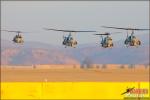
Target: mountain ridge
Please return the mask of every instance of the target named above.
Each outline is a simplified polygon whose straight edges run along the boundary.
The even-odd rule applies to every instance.
[[[62,46],[56,46],[49,44],[37,42],[27,42],[22,45],[18,45],[6,40],[1,40],[1,64],[16,65],[24,65],[43,64],[82,64],[86,62],[87,59],[88,61],[89,62],[95,64],[149,64],[149,47],[148,40],[145,40],[142,45],[136,48],[137,47],[128,47],[128,48],[123,45],[119,45],[123,42],[119,41],[115,41],[114,44],[117,45],[112,48],[104,48],[100,47],[100,44],[96,44],[92,43],[88,44],[83,44],[79,45],[75,48],[69,48],[71,47],[65,48]],[[145,38],[144,36],[141,37]]]

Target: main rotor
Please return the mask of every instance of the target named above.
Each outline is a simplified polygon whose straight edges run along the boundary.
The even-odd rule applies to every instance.
[[[53,29],[49,28],[51,29],[47,28],[43,28],[46,30],[58,31],[65,32],[73,33],[74,31],[74,33],[79,32],[98,32],[96,31],[81,31],[69,30],[65,30]]]
[[[11,32],[19,34],[20,33],[30,33],[28,32],[19,31],[15,31],[5,30],[0,30],[2,31]]]
[[[116,33],[122,33],[120,32],[104,32],[106,33],[96,34],[93,35],[110,35]]]
[[[114,27],[102,26],[104,28],[111,28],[116,29],[127,30],[140,31],[150,30],[150,29],[146,29],[134,28],[126,28]]]

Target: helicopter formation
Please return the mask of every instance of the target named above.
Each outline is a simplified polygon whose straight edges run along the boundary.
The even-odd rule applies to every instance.
[[[115,27],[101,26],[104,28],[109,28],[123,30],[127,30],[127,36],[124,42],[124,43],[127,47],[132,46],[133,46],[137,47],[141,45],[141,41],[133,34],[135,34],[134,31],[141,31],[150,30],[150,29],[146,29],[130,28],[125,28]],[[63,40],[62,45],[64,45],[66,49],[66,47],[71,47],[75,48],[76,47],[78,43],[76,39],[73,37],[73,33],[81,33],[85,32],[83,33],[90,32],[99,32],[97,31],[84,31],[68,30],[61,30],[48,28],[44,28],[44,30],[51,31],[56,31],[68,33],[70,33],[65,36],[63,34]],[[114,33],[106,32],[102,34],[93,34],[96,35],[100,35],[101,38],[100,45],[101,43],[101,47],[106,48],[112,48],[114,46],[113,41],[113,40],[110,35]],[[12,41],[15,43],[19,44],[23,44],[24,42],[23,35],[22,37],[21,33],[25,33],[26,32],[18,31],[14,31],[4,30],[0,30],[3,31],[17,33],[14,37]],[[120,32],[113,32],[116,33],[122,33]],[[132,31],[130,34],[129,31]]]

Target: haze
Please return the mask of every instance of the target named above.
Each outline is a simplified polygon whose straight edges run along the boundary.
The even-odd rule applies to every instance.
[[[55,45],[61,45],[62,43],[62,37],[63,33],[61,32],[46,31],[41,28],[55,28],[59,29],[80,30],[95,30],[101,32],[119,31],[121,30],[105,29],[101,28],[100,26],[106,25],[107,26],[128,27],[147,28],[149,27],[149,1],[2,1],[1,4],[1,28],[3,29],[14,30],[19,30],[27,32],[32,32],[30,33],[25,33],[23,34],[25,39],[25,41],[37,41],[45,43],[47,43]],[[91,43],[99,41],[99,37],[93,36],[92,34],[94,33],[77,33],[76,36],[77,39],[80,44]],[[12,33],[2,32],[2,37],[0,38],[7,40],[12,40],[12,39],[15,34],[16,33]],[[125,34],[121,34],[113,35],[114,40],[117,40],[124,39],[126,35],[125,32],[127,31],[120,31],[124,33]],[[146,32],[141,33],[148,33],[148,31],[144,31]],[[138,33],[138,36],[141,32],[136,32]]]

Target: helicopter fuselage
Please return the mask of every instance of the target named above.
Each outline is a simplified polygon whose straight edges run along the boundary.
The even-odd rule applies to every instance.
[[[106,37],[103,39],[102,37],[101,46],[105,48],[113,47],[113,43],[112,38],[107,36],[108,37]]]
[[[18,35],[15,36],[12,41],[15,43],[24,43],[23,37],[22,36],[18,34]]]
[[[64,37],[63,43],[61,44],[65,45],[66,48],[66,46],[73,47],[75,48],[77,44],[77,42],[74,38],[73,40],[73,37],[69,36],[68,37]]]
[[[127,37],[124,43],[125,45],[130,46],[140,46],[141,45],[141,41],[136,37],[132,35],[128,37]]]

